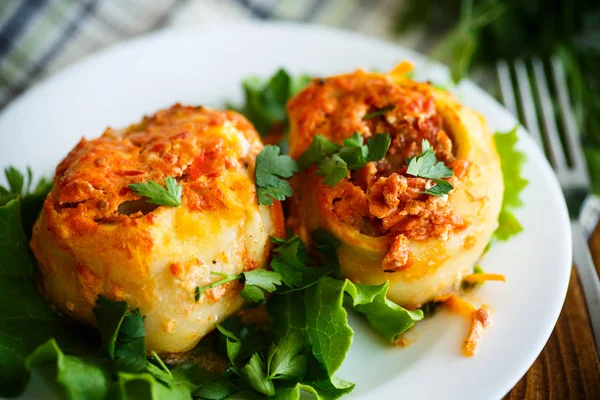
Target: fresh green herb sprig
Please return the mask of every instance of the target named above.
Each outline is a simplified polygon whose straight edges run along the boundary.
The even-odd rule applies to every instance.
[[[228,108],[236,110],[246,116],[262,136],[265,136],[272,132],[274,127],[278,125],[287,125],[287,120],[286,105],[288,100],[301,90],[308,85],[312,77],[305,75],[292,76],[284,69],[279,69],[273,76],[268,79],[264,79],[257,76],[249,76],[242,81],[242,87],[244,92],[245,100],[243,105],[239,107],[228,104]]]
[[[30,167],[26,167],[26,175],[13,166],[9,166],[4,169],[5,176],[9,187],[4,187],[0,185],[0,206],[15,198],[19,197],[21,208],[20,213],[23,226],[26,236],[30,239],[33,225],[39,214],[40,209],[47,195],[53,187],[53,179],[40,178],[34,186],[33,172]]]
[[[448,178],[454,175],[453,171],[442,162],[437,160],[434,150],[428,141],[424,139],[422,142],[422,152],[420,156],[409,158],[406,162],[408,166],[406,173],[413,176],[430,179],[437,184],[422,193],[440,197],[448,193],[454,188],[451,184],[442,178]]]
[[[199,301],[204,291],[211,288],[217,287],[232,281],[240,281],[245,284],[241,294],[244,299],[249,302],[257,302],[265,299],[264,292],[275,292],[276,286],[281,285],[282,277],[278,272],[259,269],[250,271],[244,272],[237,274],[230,274],[215,272],[211,272],[212,275],[217,275],[223,278],[204,286],[197,286],[194,293],[195,301]]]
[[[165,187],[151,180],[142,183],[130,184],[127,186],[136,194],[145,197],[147,202],[153,204],[174,207],[179,207],[181,204],[182,186],[178,184],[175,178],[171,177],[167,177],[165,180]]]
[[[344,140],[343,147],[329,141],[321,135],[316,135],[307,149],[298,159],[298,163],[300,170],[304,170],[315,164],[318,164],[317,174],[324,177],[323,183],[333,187],[346,177],[349,171],[363,168],[368,162],[377,161],[383,158],[387,152],[391,143],[391,139],[388,133],[377,133],[364,144],[364,139],[359,132],[355,132],[350,138]]]
[[[255,177],[257,189],[257,195],[259,204],[264,205],[272,205],[274,200],[283,200],[293,194],[293,190],[287,180],[283,179],[291,177],[298,168],[296,162],[288,156],[280,154],[280,148],[272,145],[267,145],[258,155],[256,161]]]

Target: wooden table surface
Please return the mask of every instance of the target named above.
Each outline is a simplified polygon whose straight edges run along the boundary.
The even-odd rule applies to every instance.
[[[600,399],[600,363],[580,282],[575,268],[573,268],[567,296],[561,313],[555,328],[544,349],[528,372],[506,396],[505,399],[517,400],[528,399]],[[590,246],[597,270],[600,274],[600,225],[598,225],[590,240]]]

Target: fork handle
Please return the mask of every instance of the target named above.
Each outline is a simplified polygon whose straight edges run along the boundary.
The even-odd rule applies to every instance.
[[[573,244],[573,254],[574,260],[582,287],[585,300],[590,318],[599,357],[600,357],[600,282],[582,227],[578,221],[571,221],[572,236]]]

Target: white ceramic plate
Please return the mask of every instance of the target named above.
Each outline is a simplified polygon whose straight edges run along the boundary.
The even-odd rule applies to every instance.
[[[281,65],[294,73],[304,72],[321,75],[351,71],[359,67],[389,70],[400,60],[413,60],[419,75],[440,82],[448,82],[446,68],[428,64],[422,56],[391,44],[351,33],[312,26],[269,24],[224,26],[217,31],[178,31],[160,32],[118,45],[84,60],[45,81],[10,104],[0,116],[0,168],[12,163],[20,168],[30,164],[37,174],[51,175],[55,166],[82,137],[92,138],[100,135],[107,126],[122,127],[139,120],[141,116],[176,102],[220,106],[228,99],[241,100],[240,80],[249,74],[270,75]],[[516,214],[526,230],[512,241],[495,245],[481,263],[486,271],[506,274],[507,283],[488,283],[473,294],[476,303],[489,305],[493,313],[494,326],[486,333],[478,355],[471,359],[461,356],[461,346],[469,325],[462,317],[443,312],[422,323],[408,336],[414,341],[408,348],[389,347],[357,319],[351,321],[356,333],[351,351],[338,375],[357,384],[355,390],[348,398],[497,399],[509,391],[534,361],[546,342],[558,317],[567,290],[571,260],[571,242],[567,211],[557,181],[542,154],[522,130],[519,145],[529,156],[524,172],[530,183],[524,193],[524,206]],[[491,97],[471,83],[465,82],[455,91],[460,98],[485,116],[493,130],[509,130],[517,121]]]

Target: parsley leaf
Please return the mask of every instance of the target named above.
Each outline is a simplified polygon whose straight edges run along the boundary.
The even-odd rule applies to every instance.
[[[377,133],[373,137],[368,139],[367,144],[368,152],[367,161],[377,161],[384,158],[389,148],[391,143],[391,139],[388,133]]]
[[[441,179],[432,179],[436,184],[436,185],[422,192],[422,193],[436,196],[440,197],[450,192],[453,188],[452,183],[451,185],[448,181]]]
[[[270,271],[262,269],[251,270],[253,271],[244,272],[243,274],[245,281],[244,287],[240,295],[248,302],[257,302],[265,299],[264,292],[274,292],[276,289],[276,285],[281,285],[282,275],[275,271]]]
[[[9,186],[9,191],[19,195],[23,194],[23,190],[25,182],[25,179],[22,173],[12,166],[10,166],[4,169],[5,176]]]
[[[259,205],[272,205],[274,199],[279,200],[283,200],[293,194],[293,190],[287,181],[280,178],[288,178],[292,176],[294,172],[298,170],[296,162],[287,155],[280,155],[280,148],[272,145],[267,145],[257,157],[255,175]]]
[[[224,277],[221,279],[213,282],[204,286],[197,286],[195,290],[195,301],[198,302],[204,291],[208,289],[220,286],[226,283],[240,279],[242,275],[240,274],[224,274],[216,272],[211,272],[212,275],[218,275]]]
[[[274,255],[271,264],[271,268],[280,274],[284,283],[289,287],[297,287],[302,283],[305,269],[310,261],[310,258],[305,246],[300,237],[296,235],[289,239],[281,243],[278,247],[273,250]]]
[[[11,165],[4,170],[9,186],[10,187],[6,188],[0,185],[0,204],[3,204],[16,196],[20,196],[21,209],[20,211],[23,228],[27,237],[30,239],[33,225],[38,216],[44,201],[53,186],[53,182],[44,178],[39,179],[32,191],[33,179],[33,173],[31,168],[27,167],[27,179],[25,180],[24,174]]]
[[[194,392],[194,396],[197,396],[202,399],[214,400],[218,400],[225,399],[229,396],[235,393],[237,388],[233,383],[228,380],[224,379],[220,379],[201,386]]]
[[[269,379],[285,379],[302,378],[306,372],[308,360],[307,355],[301,354],[304,348],[304,342],[299,333],[292,331],[278,341],[276,345],[271,346],[267,359]]]
[[[326,139],[323,135],[317,134],[313,138],[308,148],[297,160],[298,166],[300,171],[303,171],[312,165],[320,162],[325,157],[337,152],[340,146]]]
[[[242,81],[242,87],[244,92],[245,100],[243,106],[239,107],[228,105],[228,107],[241,113],[248,118],[262,137],[273,131],[274,126],[287,123],[286,104],[289,99],[309,84],[312,77],[305,75],[291,76],[285,69],[279,69],[272,77],[267,80],[257,76],[249,76]]]
[[[275,271],[281,274],[283,282],[288,287],[278,289],[277,293],[282,294],[302,290],[316,283],[332,272],[332,268],[319,266],[308,266],[311,262],[311,258],[308,251],[299,236],[296,235],[286,240],[271,237],[271,241],[280,245],[273,250],[273,255],[270,266]]]
[[[99,326],[104,350],[108,358],[116,369],[129,372],[141,372],[145,367],[147,362],[146,357],[144,319],[138,309],[130,312],[129,307],[125,302],[115,302],[99,296],[93,311]]]
[[[332,186],[334,186],[346,177],[350,170],[356,170],[362,168],[370,161],[377,161],[384,157],[391,143],[391,139],[387,133],[378,133],[374,137],[369,139],[367,145],[364,144],[364,139],[359,132],[355,132],[352,136],[344,140],[343,146],[339,146],[326,139],[321,135],[315,135],[309,147],[298,159],[298,163],[300,170],[304,170],[316,163],[318,166],[317,175],[324,176],[323,183]]]
[[[368,150],[366,146],[356,146],[352,145],[341,148],[338,154],[341,159],[346,163],[348,170],[356,170],[361,168],[365,166],[367,162]]]
[[[433,149],[428,141],[424,139],[422,142],[422,155],[407,160],[408,167],[406,173],[413,176],[430,179],[437,183],[436,185],[423,192],[424,194],[428,194],[436,196],[441,196],[450,192],[454,187],[448,182],[441,179],[453,176],[453,171],[445,165],[442,161],[438,161],[433,150]]]
[[[376,111],[367,114],[362,117],[363,120],[366,120],[374,118],[383,115],[388,112],[394,109],[396,105],[389,105]]]
[[[197,303],[205,290],[219,286],[232,281],[239,280],[244,281],[244,287],[240,295],[248,302],[257,302],[265,299],[264,291],[273,292],[277,289],[275,285],[281,285],[282,275],[275,271],[269,271],[262,269],[256,269],[254,270],[245,272],[238,274],[230,274],[214,272],[210,274],[222,276],[223,278],[204,286],[197,286],[195,290],[195,299]]]
[[[346,162],[337,154],[333,154],[333,155],[322,160],[319,164],[317,174],[321,176],[325,176],[322,183],[333,187],[341,181],[347,176],[348,172],[348,167]]]
[[[268,396],[272,396],[275,395],[275,388],[272,380],[268,378],[264,368],[263,361],[259,353],[254,353],[248,362],[242,369],[242,373],[248,382],[255,390]]]
[[[182,186],[178,184],[176,180],[172,177],[167,177],[165,180],[166,189],[159,184],[151,180],[144,183],[128,184],[129,187],[134,193],[147,198],[147,203],[173,207],[177,207],[181,205]]]
[[[219,324],[215,324],[215,326],[219,331],[225,338],[226,344],[226,352],[231,364],[235,366],[235,362],[240,352],[242,345],[240,339],[231,332]]]
[[[433,179],[448,178],[453,176],[453,171],[449,168],[441,161],[438,162],[432,147],[427,140],[422,140],[422,152],[421,156],[414,157],[408,162],[407,174],[418,177]]]

